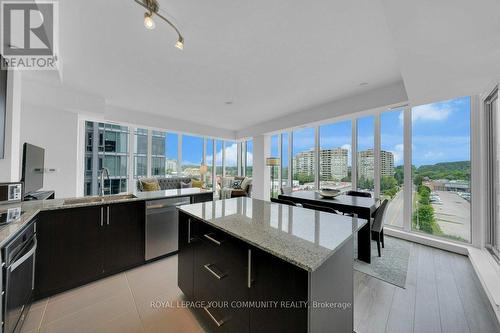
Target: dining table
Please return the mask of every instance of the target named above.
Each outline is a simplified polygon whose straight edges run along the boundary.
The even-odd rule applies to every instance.
[[[321,196],[317,191],[309,190],[303,191],[295,191],[288,194],[281,194],[277,198],[291,201],[297,204],[307,203],[312,205],[329,207],[344,214],[355,214],[357,217],[371,221],[357,232],[357,247],[358,259],[367,263],[371,263],[371,232],[372,216],[380,204],[380,199],[368,197],[360,197],[342,194],[330,198]]]

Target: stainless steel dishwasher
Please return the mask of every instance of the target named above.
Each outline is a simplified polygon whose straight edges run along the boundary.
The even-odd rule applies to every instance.
[[[190,197],[173,198],[154,200],[146,202],[146,225],[145,242],[146,246],[145,253],[145,259],[148,260],[156,258],[173,252],[178,251],[178,217],[177,206],[190,204]]]

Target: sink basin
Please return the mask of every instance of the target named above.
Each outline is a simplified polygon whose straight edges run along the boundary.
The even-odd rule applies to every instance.
[[[89,204],[94,203],[99,203],[110,202],[120,200],[131,199],[136,198],[136,196],[132,194],[117,194],[117,195],[95,196],[86,197],[78,198],[65,199],[64,201],[64,205],[84,204],[89,203]]]

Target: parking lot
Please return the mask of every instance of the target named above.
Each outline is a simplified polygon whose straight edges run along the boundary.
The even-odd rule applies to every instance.
[[[470,203],[454,192],[436,191],[435,193],[442,199],[440,204],[433,203],[432,206],[434,207],[436,222],[440,225],[442,232],[448,235],[457,236],[469,241],[470,239]]]

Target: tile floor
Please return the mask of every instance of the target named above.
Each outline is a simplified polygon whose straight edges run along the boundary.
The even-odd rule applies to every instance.
[[[434,332],[495,333],[500,332],[500,326],[468,258],[417,244],[412,244],[406,286],[405,290],[357,271],[354,272],[354,325],[356,333],[425,333]],[[147,332],[170,333],[204,333],[199,318],[186,308],[152,308],[151,301],[183,301],[184,297],[177,285],[177,255],[80,287],[33,304],[22,331],[30,333],[38,332],[69,333],[89,332],[94,333],[143,333]]]
[[[32,306],[21,332],[26,333],[42,332],[65,333],[91,332],[122,333],[154,332],[169,333],[200,333],[205,332],[189,309],[180,308],[162,308],[156,309],[151,306],[151,301],[157,300],[166,301],[182,300],[184,296],[177,286],[177,255],[130,270],[37,302]]]

